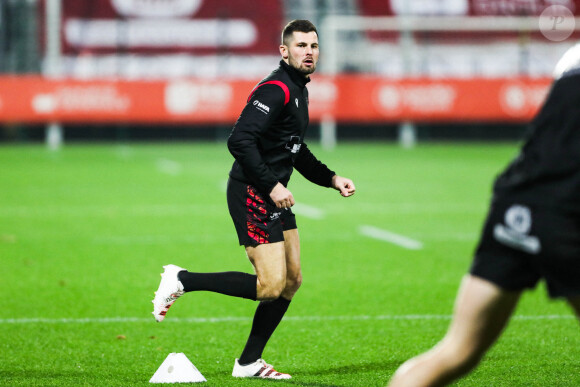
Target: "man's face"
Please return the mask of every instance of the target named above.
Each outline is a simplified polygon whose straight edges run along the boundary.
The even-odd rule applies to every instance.
[[[306,76],[307,76],[315,71],[319,56],[319,50],[318,37],[315,31],[305,33],[303,32],[294,32],[292,38],[288,43],[288,45],[281,45],[280,48],[281,55],[285,62]]]

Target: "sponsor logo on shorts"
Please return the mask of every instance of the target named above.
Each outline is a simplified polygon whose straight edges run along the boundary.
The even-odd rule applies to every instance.
[[[538,254],[542,248],[539,239],[535,236],[529,235],[532,224],[532,214],[528,207],[521,205],[513,205],[506,210],[504,218],[504,224],[497,223],[493,228],[494,237],[498,242],[510,247],[523,251],[530,254]]]
[[[258,100],[254,100],[253,104],[257,109],[266,114],[268,114],[270,110],[270,107],[262,103]]]
[[[271,212],[269,219],[272,220],[278,219],[281,215],[281,212],[273,212],[272,214]]]

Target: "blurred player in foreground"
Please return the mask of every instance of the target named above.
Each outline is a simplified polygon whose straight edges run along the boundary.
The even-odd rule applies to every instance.
[[[262,353],[270,337],[282,319],[302,281],[299,237],[295,217],[291,209],[296,201],[287,186],[294,168],[312,183],[338,190],[343,197],[350,197],[356,192],[352,180],[337,175],[315,157],[303,141],[309,121],[307,83],[315,70],[319,55],[318,35],[315,26],[307,20],[294,20],[284,28],[279,49],[282,57],[279,67],[257,85],[251,93],[244,108],[233,129],[228,141],[228,147],[235,160],[229,174],[227,193],[228,207],[237,232],[240,245],[245,246],[245,251],[257,274],[237,272],[203,273],[191,272],[174,265],[167,265],[154,300],[154,316],[157,321],[162,321],[171,305],[187,291],[210,291],[232,296],[261,301],[256,310],[249,338],[239,359],[235,360],[232,375],[236,377],[253,377],[267,379],[289,379],[291,375],[278,372],[262,359]]]
[[[403,363],[394,375],[388,387],[401,387],[444,386],[474,369],[482,357],[499,336],[509,320],[522,293],[527,288],[534,288],[540,279],[545,279],[550,298],[566,298],[580,320],[580,43],[567,51],[556,66],[554,83],[543,107],[531,123],[529,136],[519,155],[495,181],[491,206],[470,272],[463,280],[456,301],[454,315],[446,336],[433,349]]]

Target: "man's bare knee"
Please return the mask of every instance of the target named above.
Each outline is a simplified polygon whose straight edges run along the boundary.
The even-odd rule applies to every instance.
[[[258,287],[257,296],[258,300],[263,301],[269,301],[277,299],[280,297],[286,286],[286,281],[283,279],[275,281],[272,281],[265,283],[258,281]]]
[[[282,292],[282,289],[276,288],[272,288],[270,289],[266,289],[262,291],[260,295],[257,296],[258,300],[263,301],[272,301],[277,299],[281,296]]]
[[[300,274],[294,277],[290,277],[286,279],[286,285],[283,293],[287,293],[292,295],[292,296],[298,291],[302,284],[302,275]]]
[[[257,283],[257,299],[261,301],[278,299],[286,286],[286,269],[284,245],[282,241],[276,243],[259,245],[255,247],[247,246],[245,251],[253,265],[258,278]]]

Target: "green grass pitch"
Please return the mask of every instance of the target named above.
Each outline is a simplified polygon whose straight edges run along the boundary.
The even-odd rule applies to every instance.
[[[225,185],[232,159],[223,143],[195,143],[187,144],[68,145],[54,153],[39,145],[0,146],[0,386],[145,386],[169,352],[184,352],[206,378],[208,386],[264,386],[270,382],[232,379],[231,374],[234,358],[239,356],[248,334],[256,303],[209,293],[188,293],[173,306],[163,324],[154,322],[151,302],[163,264],[173,263],[195,271],[253,270],[237,241],[226,206]],[[396,368],[406,359],[433,346],[442,336],[448,326],[457,288],[470,263],[488,205],[492,179],[517,152],[517,144],[422,144],[410,151],[388,143],[341,144],[332,152],[312,146],[318,157],[341,175],[354,179],[358,194],[345,200],[335,191],[313,185],[296,173],[289,186],[298,203],[295,207],[301,237],[304,283],[264,353],[265,359],[294,378],[276,385],[318,387],[341,386],[384,386]],[[454,385],[461,386],[580,386],[580,327],[565,303],[549,301],[542,285],[525,295],[505,333],[476,371]],[[416,250],[363,234],[364,227],[389,231],[421,243]]]

